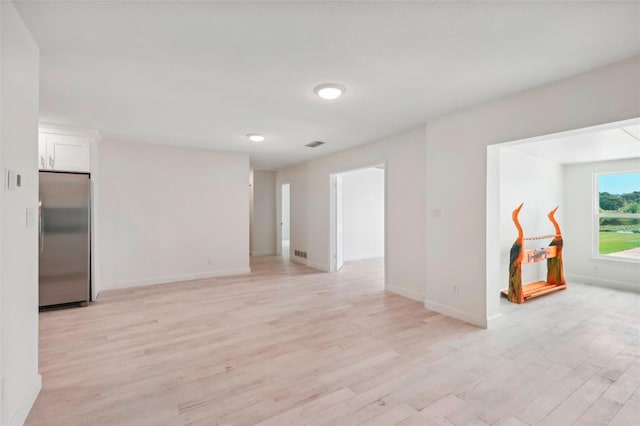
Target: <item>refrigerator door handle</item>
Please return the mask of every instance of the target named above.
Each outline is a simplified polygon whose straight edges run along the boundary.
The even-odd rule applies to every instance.
[[[49,165],[51,169],[54,169],[54,160],[52,156],[49,156]]]
[[[41,254],[43,252],[44,244],[43,224],[44,222],[42,204],[42,200],[39,200],[39,234],[40,250]]]

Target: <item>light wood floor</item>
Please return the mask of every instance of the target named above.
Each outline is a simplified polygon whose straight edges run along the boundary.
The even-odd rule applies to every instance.
[[[636,294],[579,285],[520,305],[505,305],[506,315],[494,330],[482,330],[424,309],[421,303],[382,291],[382,262],[366,261],[347,264],[338,274],[326,274],[274,258],[254,258],[252,275],[106,292],[91,307],[41,313],[40,364],[44,385],[27,425],[285,425],[537,425],[637,425],[640,418],[640,301]]]

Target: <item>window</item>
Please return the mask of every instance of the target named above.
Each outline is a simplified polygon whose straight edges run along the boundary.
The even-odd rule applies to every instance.
[[[640,260],[640,172],[604,174],[597,175],[597,191],[596,195],[598,200],[596,212],[597,255]]]

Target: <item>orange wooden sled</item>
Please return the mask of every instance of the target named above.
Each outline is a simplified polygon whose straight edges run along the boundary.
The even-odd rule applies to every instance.
[[[555,229],[555,234],[524,238],[523,231],[518,219],[519,213],[523,206],[522,204],[512,212],[512,218],[518,231],[518,237],[510,250],[509,286],[508,290],[502,290],[502,294],[506,296],[510,302],[522,304],[525,300],[567,288],[563,270],[562,255],[563,241],[560,228],[554,217],[558,207],[549,212],[548,217]],[[522,264],[536,263],[547,260],[547,280],[534,282],[522,285]],[[542,240],[544,239],[552,239],[551,243],[546,247],[524,250],[524,240]]]

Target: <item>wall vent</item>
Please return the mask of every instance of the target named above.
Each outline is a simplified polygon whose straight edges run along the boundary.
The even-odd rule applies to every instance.
[[[314,148],[320,146],[324,144],[324,142],[320,141],[314,141],[310,143],[305,145],[307,147]]]

